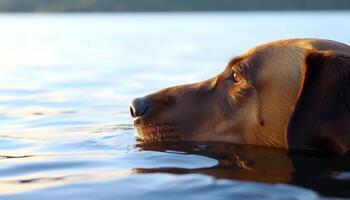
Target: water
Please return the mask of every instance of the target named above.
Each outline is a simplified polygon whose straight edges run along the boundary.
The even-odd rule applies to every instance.
[[[348,158],[335,158],[317,155],[289,155],[283,150],[224,144],[143,144],[135,140],[135,131],[129,116],[128,105],[132,98],[175,84],[198,81],[219,73],[233,56],[255,45],[272,40],[295,37],[308,37],[327,38],[350,44],[350,12],[258,13],[225,13],[119,14],[23,15],[0,15],[0,186],[0,199],[7,199],[165,199],[316,199],[332,197],[350,197],[350,162]]]

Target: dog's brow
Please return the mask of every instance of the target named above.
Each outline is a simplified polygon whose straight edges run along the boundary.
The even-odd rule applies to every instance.
[[[232,67],[243,59],[242,57],[236,57],[230,61],[228,65],[229,68],[233,68]]]
[[[238,71],[240,74],[245,75],[246,71],[245,66],[244,68],[245,63],[243,61],[243,57],[237,57],[235,58],[229,63],[229,67],[231,70]]]
[[[244,78],[252,87],[256,88],[256,85],[251,81],[249,76],[248,73],[248,69],[251,64],[252,63],[244,61],[244,57],[237,57],[230,61],[230,62],[228,66],[232,70],[238,71]],[[234,66],[238,66],[239,67],[234,67]],[[236,69],[233,69],[234,68]]]

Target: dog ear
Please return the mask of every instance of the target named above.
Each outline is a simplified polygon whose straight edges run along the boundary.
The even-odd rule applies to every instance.
[[[349,149],[350,141],[350,56],[343,53],[336,53],[328,51],[314,51],[308,53],[305,60],[305,65],[302,74],[302,80],[297,101],[287,127],[287,141],[288,149],[293,150],[313,150],[311,149],[323,150],[338,154],[344,154]]]

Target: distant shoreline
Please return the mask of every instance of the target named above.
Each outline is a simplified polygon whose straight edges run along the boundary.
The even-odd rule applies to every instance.
[[[221,12],[225,11],[234,12],[257,11],[322,11],[337,10],[350,11],[350,0],[243,0],[245,1],[239,0],[88,0],[54,0],[0,0],[0,13],[16,12],[27,13],[38,12],[53,13],[80,12],[78,13],[89,12],[109,12],[113,13],[126,12],[199,12]]]
[[[333,12],[337,13],[350,12],[350,9],[329,9],[325,10],[216,10],[194,11],[34,11],[0,11],[0,15],[3,14],[128,14],[128,13],[132,14],[136,14],[138,13],[142,14],[151,13],[149,14],[156,13],[170,13],[168,14],[175,13],[228,13],[244,13],[248,12],[255,13],[263,13],[267,12],[272,13],[295,13],[302,12],[300,13],[309,12],[311,13],[316,12],[314,13],[321,12]]]
[[[200,18],[205,17],[228,16],[245,16],[243,17],[252,16],[268,16],[277,17],[286,15],[288,16],[311,15],[325,15],[330,14],[333,16],[341,16],[345,14],[350,14],[350,12],[346,11],[338,10],[327,10],[323,11],[208,11],[186,12],[0,12],[0,18],[3,19],[8,17],[11,18],[46,18],[67,17],[73,19],[83,17],[93,17],[97,19],[107,17],[142,17],[146,18],[159,17],[175,17],[173,18],[181,17],[185,19],[188,17],[196,17]]]

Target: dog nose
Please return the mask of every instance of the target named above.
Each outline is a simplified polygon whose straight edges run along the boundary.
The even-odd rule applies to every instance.
[[[143,116],[147,111],[149,108],[149,104],[148,104],[146,99],[144,98],[137,98],[133,100],[132,100],[130,108],[130,112],[132,117],[134,118]]]

